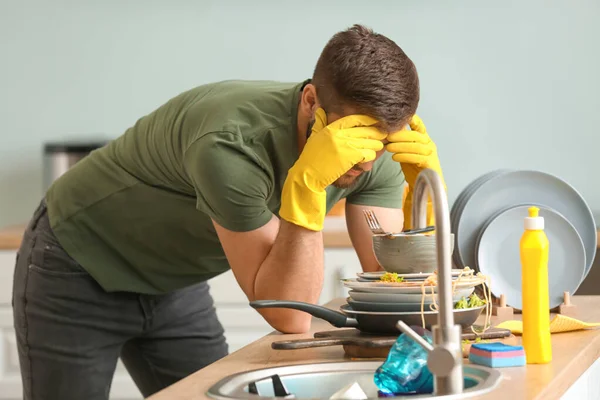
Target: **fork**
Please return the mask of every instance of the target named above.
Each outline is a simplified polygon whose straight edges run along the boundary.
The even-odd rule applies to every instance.
[[[375,214],[372,210],[368,210],[366,209],[362,211],[364,215],[368,225],[373,234],[388,234],[381,227]]]
[[[368,225],[373,234],[382,234],[391,235],[391,233],[384,231],[381,227],[375,214],[372,210],[363,210],[364,215]],[[436,228],[433,226],[428,226],[424,228],[418,228],[405,231],[401,233],[408,235],[411,234],[424,233],[433,231]]]

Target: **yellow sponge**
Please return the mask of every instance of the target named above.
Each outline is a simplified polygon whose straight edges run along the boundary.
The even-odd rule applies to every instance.
[[[574,331],[599,327],[600,323],[588,323],[569,317],[559,314],[557,314],[550,322],[550,333],[556,333]],[[505,321],[496,326],[498,328],[510,330],[513,334],[522,334],[523,327],[522,321],[514,320]]]

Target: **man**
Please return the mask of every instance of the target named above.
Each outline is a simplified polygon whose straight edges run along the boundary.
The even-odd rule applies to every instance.
[[[283,299],[317,303],[323,279],[323,247],[321,230],[326,212],[344,197],[349,234],[365,272],[379,269],[370,244],[370,234],[361,211],[365,207],[375,210],[386,230],[402,231],[404,221],[401,201],[406,180],[410,188],[422,168],[440,169],[435,147],[416,114],[419,97],[418,75],[412,62],[393,41],[364,27],[358,25],[335,35],[324,48],[311,80],[299,83],[225,81],[201,86],[178,95],[138,121],[120,137],[83,159],[52,185],[30,222],[17,257],[14,287],[14,316],[25,399],[106,399],[119,356],[146,397],[226,355],[228,349],[208,289],[207,280],[231,268],[248,299]],[[272,327],[284,333],[306,332],[310,324],[310,315],[290,309],[265,309],[259,311]],[[412,197],[409,191],[404,209]]]

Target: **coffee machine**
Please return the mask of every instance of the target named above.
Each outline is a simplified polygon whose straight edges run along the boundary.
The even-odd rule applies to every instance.
[[[43,180],[44,190],[47,190],[53,182],[57,179],[76,163],[96,149],[102,147],[107,144],[107,141],[99,140],[94,141],[56,141],[44,143],[44,175]]]

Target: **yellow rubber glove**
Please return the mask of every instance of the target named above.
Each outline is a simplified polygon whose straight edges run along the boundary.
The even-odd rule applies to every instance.
[[[371,117],[360,115],[352,115],[339,119],[327,125],[325,110],[318,108],[315,114],[315,122],[311,130],[311,134],[297,161],[290,169],[283,187],[281,198],[280,217],[287,221],[314,231],[322,231],[326,210],[326,195],[325,188],[331,184],[358,163],[375,160],[376,152],[383,149],[382,140],[388,136],[372,126],[378,122]]]
[[[387,139],[390,143],[386,145],[386,150],[393,153],[392,157],[395,161],[399,162],[404,173],[408,188],[403,205],[404,219],[404,230],[413,228],[412,219],[413,189],[418,175],[423,169],[433,169],[439,174],[446,189],[436,146],[429,136],[422,120],[415,113],[410,122],[410,130],[405,129],[389,134]],[[429,199],[427,207],[427,225],[435,225],[432,201]]]

